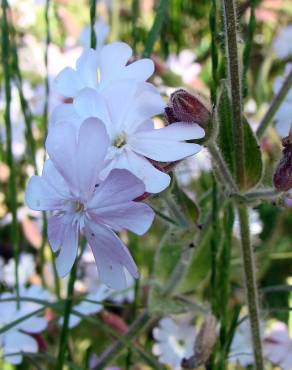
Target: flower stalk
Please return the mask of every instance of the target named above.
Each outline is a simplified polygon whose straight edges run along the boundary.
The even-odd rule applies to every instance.
[[[264,366],[262,352],[262,345],[260,331],[259,304],[258,293],[256,283],[255,261],[253,249],[251,243],[247,208],[245,205],[238,207],[238,212],[240,225],[241,245],[242,256],[244,265],[245,288],[246,292],[252,336],[255,365],[255,370],[263,370]]]
[[[242,105],[242,96],[241,94],[242,90],[241,86],[240,69],[237,42],[237,29],[235,0],[223,0],[225,30],[226,48],[231,95],[231,102],[232,116],[234,128],[234,138],[236,150],[235,152],[236,168],[236,177],[239,187],[243,187],[245,183],[244,152],[244,137],[243,128]]]

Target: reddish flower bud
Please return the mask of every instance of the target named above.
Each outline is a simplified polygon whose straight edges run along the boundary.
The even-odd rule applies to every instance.
[[[205,103],[203,103],[202,99],[197,96],[191,94],[185,90],[180,89],[171,94],[169,105],[165,110],[165,115],[166,119],[169,124],[176,122],[192,122],[196,123],[202,127],[203,129],[207,128],[210,117],[210,112]]]
[[[276,169],[273,179],[274,185],[277,190],[282,191],[287,191],[292,188],[292,138],[289,136],[282,140],[282,144],[284,148],[282,153],[282,157]]]

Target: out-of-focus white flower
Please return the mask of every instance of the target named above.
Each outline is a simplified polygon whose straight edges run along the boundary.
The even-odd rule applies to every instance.
[[[97,50],[86,48],[76,63],[76,70],[70,67],[67,67],[59,73],[55,80],[55,87],[57,92],[65,97],[72,98],[76,97],[82,89],[89,88],[100,91],[109,86],[112,82],[124,80],[145,81],[154,73],[154,65],[151,59],[142,59],[126,65],[132,54],[132,49],[126,43],[120,42],[114,42],[103,46]]]
[[[18,274],[19,284],[22,285],[26,284],[29,280],[35,273],[35,263],[33,255],[25,253],[21,253],[19,259],[18,270]],[[12,258],[4,265],[3,270],[3,280],[8,286],[13,287],[15,283],[15,260],[16,259]]]
[[[196,55],[190,50],[186,49],[181,51],[178,55],[174,54],[170,54],[166,62],[169,67],[171,71],[177,74],[182,77],[183,82],[189,84],[193,81],[195,77],[197,77],[201,70],[201,67],[199,63],[195,63]]]
[[[104,18],[101,17],[95,22],[94,29],[96,37],[96,49],[100,49],[103,45],[109,33],[109,27],[107,23],[105,22]],[[87,25],[82,31],[80,35],[80,43],[85,47],[89,48],[90,46],[91,32],[91,28]]]
[[[252,345],[252,341],[250,327],[250,321],[247,319],[241,322],[236,329],[230,349],[229,356],[229,363],[238,363],[242,366],[246,366],[254,363],[254,358]]]
[[[292,23],[284,28],[281,29],[276,37],[274,41],[273,47],[274,51],[279,58],[283,59],[287,58],[292,55],[292,42],[291,44],[292,36]]]
[[[153,329],[153,335],[156,342],[152,348],[153,355],[159,356],[159,362],[171,366],[175,370],[180,370],[181,368],[180,364],[183,358],[190,358],[193,354],[193,350],[196,338],[196,332],[195,327],[191,326],[188,322],[182,321],[175,321],[171,318],[164,318],[159,321],[159,326]]]
[[[0,335],[0,345],[3,351],[3,355],[6,361],[16,365],[22,363],[22,352],[38,352],[38,346],[37,342],[30,334],[40,333],[47,328],[47,321],[36,312],[36,315],[23,320]],[[21,301],[18,308],[16,301],[0,302],[0,327],[2,328],[15,321],[42,308],[42,305],[37,303],[25,301]],[[41,286],[33,285],[28,288],[20,287],[20,297],[39,299],[46,301],[49,301],[49,294]],[[16,295],[11,293],[3,293],[0,297],[2,299],[16,298]]]
[[[291,87],[285,99],[278,110],[275,115],[276,129],[280,136],[284,137],[288,136],[290,131],[292,128],[292,89]],[[274,87],[274,92],[276,95],[281,88],[283,84],[285,77],[278,76],[275,80]],[[285,68],[285,76],[289,74],[292,68],[292,64],[288,63]],[[291,36],[292,38],[292,33]]]
[[[264,354],[266,358],[273,363],[281,367],[282,370],[292,370],[292,339],[289,335],[289,331],[287,325],[281,322],[277,322],[272,325],[270,332],[265,336],[264,343]]]
[[[210,156],[207,149],[204,148],[194,156],[187,158],[176,166],[175,171],[178,182],[182,185],[185,186],[189,185],[192,181],[198,179],[202,173],[211,171],[212,167]]]
[[[249,219],[250,231],[252,237],[256,237],[262,232],[263,226],[261,219],[260,219],[258,211],[257,211],[253,209],[249,209],[248,214]],[[235,218],[234,225],[233,229],[234,233],[237,238],[240,238],[240,228],[239,223],[238,216],[236,213]]]
[[[107,298],[112,292],[109,288],[104,285],[100,285],[96,291],[89,294],[85,296],[85,300],[73,307],[73,310],[77,312],[82,315],[87,316],[95,314],[103,310],[103,306],[102,302],[107,299]],[[80,322],[82,320],[82,316],[79,316],[72,313],[69,319],[69,328],[73,328],[77,326]],[[59,320],[62,324],[63,319]],[[97,301],[95,303],[89,301]]]

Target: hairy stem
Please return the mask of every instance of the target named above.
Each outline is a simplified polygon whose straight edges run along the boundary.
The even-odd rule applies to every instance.
[[[251,328],[251,332],[256,370],[264,370],[264,367],[262,351],[262,345],[260,331],[260,321],[258,293],[256,283],[256,278],[254,254],[250,238],[250,233],[247,208],[245,205],[238,207],[238,212],[240,225],[241,247],[244,268],[245,286]]]
[[[238,191],[235,189],[238,189],[236,183],[235,183],[231,174],[223,158],[219,148],[218,147],[215,142],[211,141],[207,143],[207,147],[212,157],[212,161],[213,161],[217,169],[220,174],[220,178],[222,178],[223,184],[224,185],[228,187],[230,191]]]
[[[275,114],[284,100],[288,93],[292,85],[292,69],[289,74],[287,76],[281,88],[277,94],[274,98],[268,110],[264,116],[256,132],[258,139],[262,137],[265,131],[272,120]]]
[[[241,83],[239,59],[237,44],[237,27],[235,1],[233,0],[223,0],[225,33],[228,68],[231,93],[231,102],[232,116],[234,128],[234,140],[236,149],[235,153],[236,165],[236,176],[237,182],[240,187],[244,187],[245,181],[244,154],[244,138],[243,129],[242,108]]]

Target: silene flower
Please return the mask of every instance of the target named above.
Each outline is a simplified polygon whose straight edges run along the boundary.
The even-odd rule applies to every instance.
[[[92,88],[98,91],[101,91],[115,81],[126,80],[145,81],[151,76],[154,71],[154,65],[151,59],[142,59],[126,65],[132,54],[132,49],[126,43],[120,42],[114,42],[106,45],[102,45],[96,50],[89,48],[85,49],[77,61],[75,71],[72,67],[67,67],[59,73],[55,80],[55,87],[58,93],[65,97],[70,98],[76,97],[81,90],[85,88]]]
[[[164,112],[165,103],[155,88],[149,83],[138,83],[134,81],[121,81],[112,84],[101,93],[94,89],[90,88],[83,89],[74,100],[73,104],[65,104],[58,107],[52,114],[50,127],[56,126],[63,121],[67,121],[79,128],[81,122],[90,117],[96,117],[105,124],[110,141],[106,155],[104,166],[100,174],[101,178],[106,179],[112,169],[124,169],[128,170],[144,182],[146,191],[150,193],[157,193],[165,189],[170,184],[170,176],[156,168],[153,162],[174,162],[199,152],[201,148],[199,144],[185,142],[188,140],[192,140],[204,137],[205,132],[197,123],[177,122],[163,128],[155,129],[151,117]]]
[[[116,170],[111,172],[105,181],[101,181],[99,176],[109,144],[109,139],[102,122],[92,118],[85,121],[78,130],[67,122],[61,123],[50,129],[46,144],[46,148],[50,158],[44,165],[42,176],[34,176],[30,179],[26,191],[26,202],[31,209],[41,211],[51,211],[52,213],[48,221],[48,240],[54,252],[58,253],[56,260],[56,265],[59,275],[63,277],[68,274],[77,256],[79,237],[80,231],[84,234],[93,252],[101,281],[113,289],[122,289],[126,287],[125,268],[135,278],[139,277],[137,268],[127,248],[114,232],[126,229],[140,235],[145,233],[152,223],[155,214],[148,205],[132,201],[145,192],[144,184],[137,178],[127,171]]]
[[[167,317],[159,321],[159,326],[153,329],[153,335],[156,342],[152,349],[153,354],[159,357],[159,362],[170,366],[173,370],[181,370],[181,361],[185,358],[190,358],[193,354],[194,346],[196,338],[196,332],[195,328],[185,321],[176,321],[171,318]]]
[[[47,320],[43,317],[39,316],[35,315],[24,319],[0,335],[0,347],[2,348],[5,361],[15,365],[22,363],[22,352],[27,352],[34,353],[38,352],[38,344],[33,334],[39,333],[45,330],[47,326]],[[42,308],[42,304],[24,300],[20,302],[18,308],[16,300],[0,302],[0,310],[1,314],[0,321],[0,327],[2,328]],[[46,301],[49,299],[49,295],[41,286],[33,285],[28,288],[21,286],[20,289],[20,297],[23,298],[38,299]],[[1,300],[16,298],[16,294],[4,292],[0,297]]]

